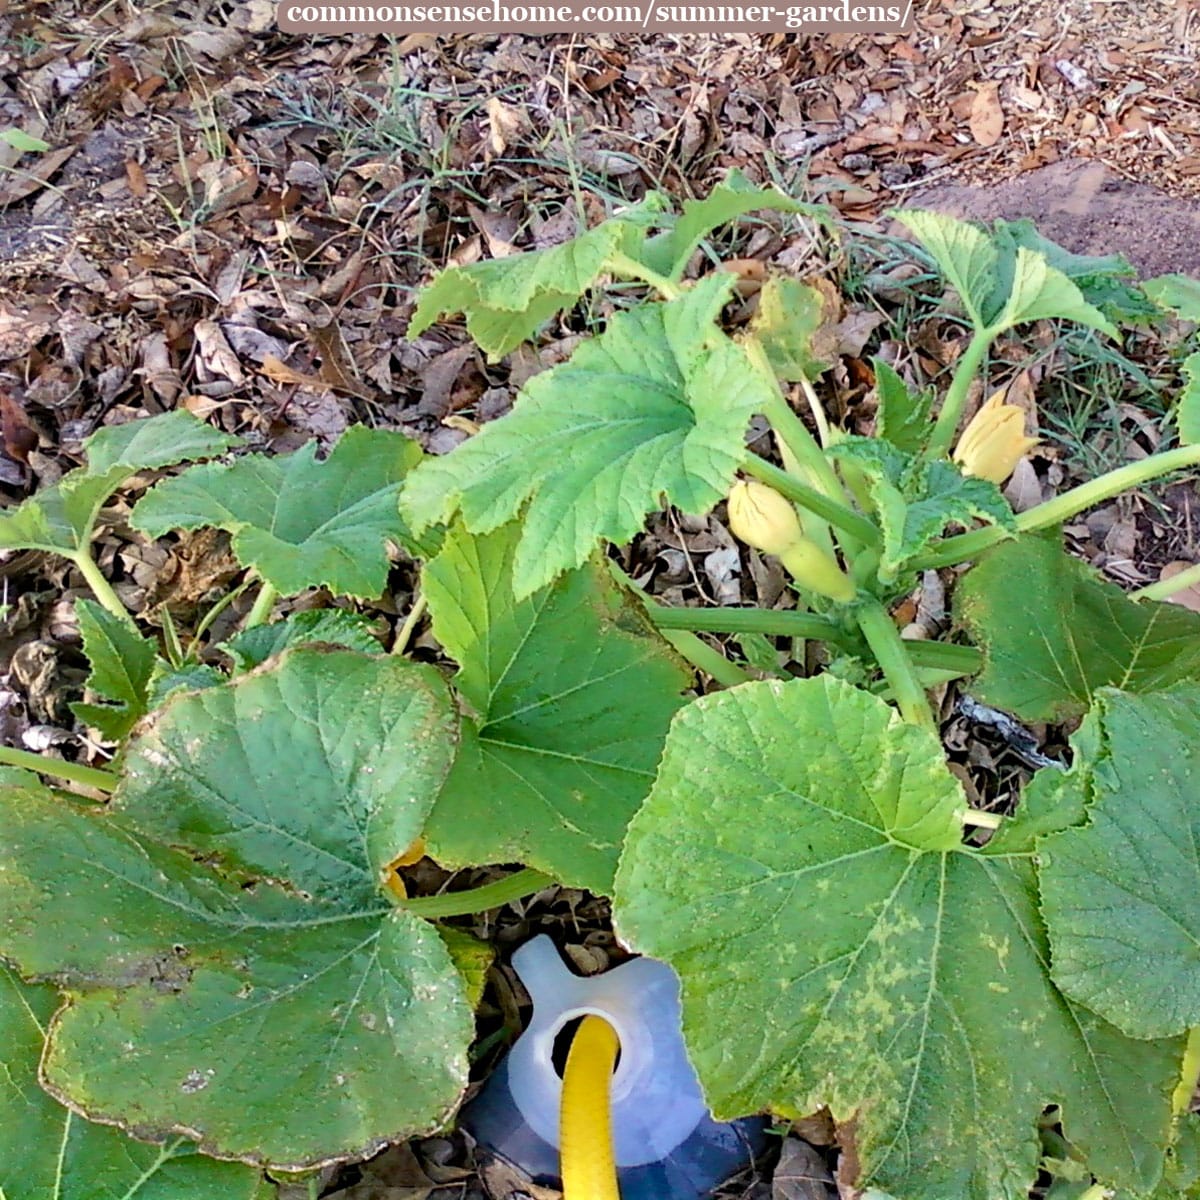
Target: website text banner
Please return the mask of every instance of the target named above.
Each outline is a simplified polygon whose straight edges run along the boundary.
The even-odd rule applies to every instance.
[[[461,3],[422,0],[418,3],[305,3],[298,0],[282,0],[277,6],[277,25],[282,31],[301,34],[383,34],[489,32],[547,33],[592,31],[665,33],[868,32],[899,32],[909,27],[913,0],[864,2],[852,0],[810,4],[776,3],[764,0],[752,4],[698,5],[643,0],[633,3],[585,3],[580,0],[557,0],[553,3],[520,3],[507,0],[465,0]]]

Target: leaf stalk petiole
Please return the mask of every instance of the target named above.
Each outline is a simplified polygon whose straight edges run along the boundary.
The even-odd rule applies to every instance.
[[[854,611],[861,630],[889,686],[902,716],[907,723],[920,726],[936,733],[936,724],[927,696],[892,618],[883,605],[872,597],[862,597]]]
[[[1200,445],[1189,445],[1153,455],[1141,461],[1124,465],[1076,487],[1017,516],[1016,525],[1018,532],[1031,532],[1060,524],[1081,512],[1117,495],[1175,470],[1200,465]],[[998,527],[990,526],[945,539],[925,554],[915,558],[907,564],[908,569],[919,570],[954,565],[971,559],[1006,538],[1006,532]]]
[[[401,899],[389,891],[397,906],[408,910],[420,917],[432,920],[473,914],[499,907],[553,885],[558,882],[551,876],[530,868],[526,868],[478,888],[433,896]]]
[[[108,771],[48,757],[11,747],[0,746],[0,765],[12,766],[84,786],[109,794],[115,790],[118,782],[117,775]]]
[[[121,601],[110,583],[101,571],[87,547],[84,547],[69,555],[60,550],[80,571],[98,602],[111,614],[126,621],[131,621],[130,613]]]

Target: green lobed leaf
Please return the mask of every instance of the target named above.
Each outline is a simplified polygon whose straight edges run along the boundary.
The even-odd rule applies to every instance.
[[[955,616],[985,653],[985,668],[971,689],[980,700],[1030,721],[1064,721],[1087,710],[1097,689],[1111,685],[1135,693],[1157,691],[1200,676],[1200,616],[1174,604],[1130,600],[1118,587],[1101,579],[1093,569],[1065,554],[1059,533],[1028,534],[987,551],[957,585]]]
[[[519,860],[551,873],[568,884],[608,893],[626,824],[648,792],[666,731],[691,677],[599,563],[590,563],[521,601],[512,592],[513,562],[521,528],[514,524],[477,538],[454,525],[440,555],[425,566],[423,581],[436,637],[461,667],[454,684],[475,715],[463,721],[462,748],[425,831],[431,854],[441,861],[458,865]]]
[[[909,454],[920,454],[931,431],[930,414],[933,396],[929,391],[911,393],[904,381],[889,364],[878,358],[873,358],[872,365],[875,375],[878,398],[878,417],[879,435],[898,449]]]
[[[1088,734],[1086,755],[1077,747],[1067,786],[1087,807],[1088,822],[1040,840],[1040,892],[1051,941],[1054,978],[1063,991],[1134,1037],[1156,1037],[1185,1032],[1200,1021],[1200,811],[1195,803],[1200,732],[1200,686],[1192,684],[1142,697],[1105,690],[1097,696],[1086,722],[1096,727]]]
[[[686,200],[671,229],[649,240],[639,256],[643,262],[657,272],[673,278],[681,273],[694,252],[709,233],[754,211],[769,210],[808,215],[819,220],[828,220],[829,208],[795,200],[773,186],[762,187],[751,182],[740,170],[735,169],[704,198]]]
[[[321,585],[338,594],[370,599],[383,592],[388,569],[387,541],[410,542],[408,531],[396,510],[396,499],[406,474],[422,459],[417,443],[396,432],[354,426],[346,431],[325,461],[317,461],[315,441],[286,456],[248,455],[231,464],[210,464],[192,468],[155,486],[135,505],[130,524],[154,538],[171,530],[213,526],[232,534],[232,548],[241,563],[254,568],[282,594],[289,595]]]
[[[1009,296],[995,323],[1003,329],[1039,319],[1067,319],[1104,332],[1115,339],[1120,337],[1119,330],[1096,308],[1085,300],[1077,285],[1060,271],[1050,266],[1043,254],[1021,246],[1017,252]]]
[[[923,1200],[1025,1200],[1040,1160],[1037,1120],[1047,1102],[1061,1105],[1066,1134],[1103,1181],[1137,1190],[1153,1187],[1161,1171],[1183,1040],[1136,1041],[1064,998],[1052,983],[1031,855],[970,850],[960,843],[961,789],[945,766],[937,735],[904,723],[884,702],[839,681],[823,678],[747,684],[697,700],[675,717],[652,793],[631,824],[616,883],[615,924],[622,941],[671,963],[682,979],[685,1038],[707,1098],[718,1119],[774,1107],[800,1115],[827,1105],[853,1144],[859,1172],[850,1184]]]
[[[603,334],[581,345],[568,362],[536,376],[526,384],[511,413],[489,424],[446,456],[425,461],[405,484],[401,507],[418,533],[460,513],[470,533],[488,533],[524,512],[524,533],[515,557],[514,584],[518,597],[528,596],[563,572],[587,562],[601,538],[624,543],[641,530],[645,515],[670,502],[689,514],[704,514],[726,495],[744,453],[743,437],[751,415],[769,401],[765,381],[752,368],[745,353],[712,323],[733,287],[733,276],[714,272],[677,300],[616,314]]]
[[[254,1200],[275,1191],[260,1192],[260,1174],[244,1165],[219,1161],[199,1155],[192,1143],[177,1137],[156,1145],[135,1141],[116,1129],[87,1122],[51,1098],[38,1084],[38,1064],[43,1048],[45,1032],[61,1000],[51,986],[26,984],[0,963],[0,1195],[7,1200]]]
[[[924,462],[881,439],[849,436],[829,449],[833,457],[854,463],[863,474],[876,509],[884,542],[880,563],[881,571],[895,574],[902,570],[906,562],[940,537],[950,523],[967,524],[977,519],[1016,533],[1015,515],[995,483],[965,475],[956,465],[940,460]]]
[[[534,335],[538,328],[556,313],[573,306],[605,270],[606,263],[617,251],[635,256],[644,236],[646,221],[659,211],[662,202],[654,197],[560,245],[465,266],[446,268],[421,292],[406,336],[414,339],[442,315],[460,312],[466,314],[468,332],[493,363]]]
[[[749,333],[758,339],[777,378],[791,382],[817,379],[831,364],[816,357],[813,351],[813,338],[824,322],[824,302],[822,293],[812,286],[785,276],[774,275],[769,277],[760,290],[758,306],[749,326]]]
[[[998,312],[1011,290],[1018,250],[1023,247],[1044,256],[1049,265],[1070,279],[1079,289],[1084,299],[1113,321],[1144,322],[1158,311],[1136,279],[1137,271],[1120,255],[1093,256],[1074,253],[1041,235],[1029,218],[1012,221],[998,219],[993,223],[992,238],[1000,253],[997,273],[999,281],[994,308]]]
[[[87,451],[89,472],[97,476],[119,466],[134,472],[154,469],[215,456],[242,444],[242,439],[215,429],[183,409],[157,416],[100,428],[82,443]]]
[[[366,653],[379,653],[382,647],[371,631],[373,622],[361,615],[335,608],[310,610],[293,614],[281,621],[257,626],[238,632],[220,647],[233,657],[236,671],[244,672],[260,665],[269,658],[292,646],[315,643],[327,643]]]
[[[1200,443],[1200,352],[1195,352],[1186,357],[1182,365],[1182,369],[1185,385],[1177,403],[1176,418],[1181,444],[1192,445]]]
[[[990,235],[975,225],[938,213],[920,210],[897,210],[892,214],[909,227],[933,257],[941,271],[957,291],[977,331],[1006,329],[1024,322],[1041,319],[1069,319],[1102,331],[1117,339],[1119,332],[1101,311],[1087,301],[1074,281],[1048,261],[1044,246],[1019,237],[1020,245],[1006,232]]]
[[[473,1029],[461,978],[435,929],[389,902],[382,880],[384,868],[418,836],[453,757],[457,716],[437,670],[397,659],[303,646],[234,683],[174,697],[127,748],[119,788],[104,811],[25,793],[0,793],[5,834],[0,850],[0,947],[28,976],[54,980],[73,994],[52,1027],[42,1070],[49,1086],[83,1113],[161,1136],[185,1130],[221,1156],[296,1168],[370,1154],[391,1140],[434,1129],[451,1113],[466,1082],[466,1051]]]
[[[1180,1117],[1175,1141],[1168,1151],[1167,1163],[1162,1182],[1154,1192],[1151,1200],[1200,1200],[1200,1114],[1189,1112]]]
[[[1145,283],[1144,290],[1161,308],[1171,311],[1182,320],[1196,322],[1200,322],[1200,279],[1180,274],[1167,274],[1151,279]]]
[[[71,706],[75,715],[97,730],[108,740],[119,741],[149,709],[149,687],[158,657],[155,642],[140,635],[130,618],[119,618],[91,600],[79,599],[75,606],[85,653],[91,668],[86,687],[106,704],[78,703]]]
[[[88,545],[100,507],[124,481],[137,472],[218,454],[241,440],[213,429],[183,410],[102,429],[85,439],[89,459],[87,467],[68,472],[59,482],[36,493],[11,512],[0,515],[0,549],[35,549],[67,556],[77,554]]]
[[[895,210],[890,214],[908,227],[934,259],[941,272],[956,290],[964,307],[978,330],[990,324],[988,309],[997,281],[998,250],[985,233],[974,224],[931,211],[914,209],[910,210]]]
[[[67,556],[75,555],[89,544],[97,515],[104,502],[132,473],[128,468],[117,466],[102,474],[92,475],[85,467],[69,472],[58,482],[22,502],[15,510],[0,515],[0,550],[31,549]]]
[[[186,662],[177,668],[164,660],[158,659],[149,683],[147,699],[149,709],[159,708],[177,691],[192,691],[214,686],[226,682],[226,677],[220,670],[207,664]]]

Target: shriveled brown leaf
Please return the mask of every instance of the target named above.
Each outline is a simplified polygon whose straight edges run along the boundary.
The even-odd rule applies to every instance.
[[[999,84],[990,83],[982,86],[976,91],[972,101],[969,120],[969,127],[973,136],[978,144],[985,147],[995,146],[1000,139],[1004,131],[1005,115],[999,97]]]
[[[783,1143],[780,1161],[775,1170],[772,1188],[772,1200],[828,1200],[837,1194],[832,1175],[818,1151],[806,1142],[796,1137],[788,1137]]]
[[[205,382],[217,379],[224,379],[236,385],[245,383],[245,375],[240,363],[220,327],[215,321],[205,319],[197,322],[193,331],[196,340],[201,374],[207,377]]]
[[[0,385],[0,436],[2,436],[4,453],[9,457],[24,464],[28,464],[30,452],[38,447],[39,441],[38,435],[23,407],[9,390]]]

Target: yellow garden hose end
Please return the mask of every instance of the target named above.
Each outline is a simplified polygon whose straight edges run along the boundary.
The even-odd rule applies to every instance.
[[[462,1123],[483,1150],[514,1164],[523,1175],[536,1182],[562,1177],[566,1200],[691,1200],[709,1194],[771,1146],[767,1118],[753,1117],[726,1124],[713,1121],[683,1041],[678,978],[668,964],[647,957],[632,958],[596,975],[576,975],[548,935],[540,933],[514,950],[510,963],[533,1003],[528,1026],[461,1115]],[[573,1027],[565,1069],[561,1053]]]
[[[619,1045],[615,1029],[599,1016],[589,1015],[583,1018],[572,1040],[563,1075],[560,1117],[560,1153],[564,1200],[620,1200],[613,1146],[610,1091]]]

